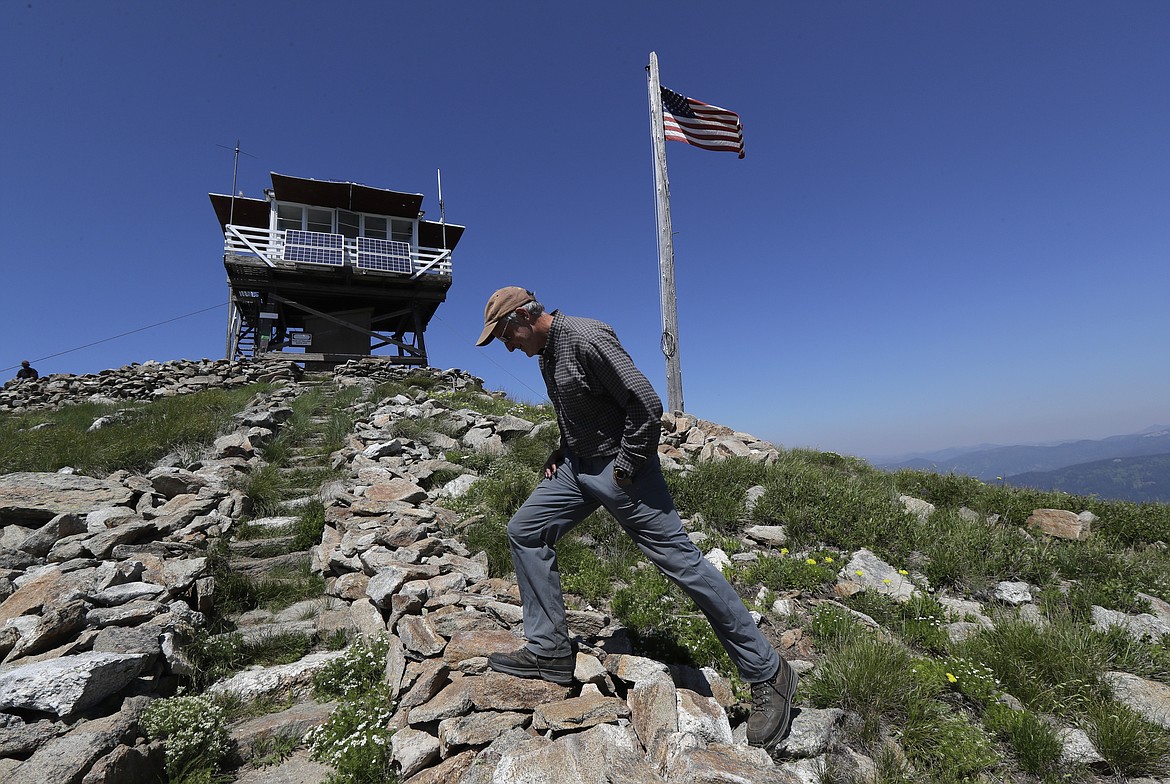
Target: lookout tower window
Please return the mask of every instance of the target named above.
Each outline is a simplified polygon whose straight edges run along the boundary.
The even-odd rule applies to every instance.
[[[387,231],[388,221],[385,217],[365,215],[365,229],[364,236],[369,238],[378,239],[387,239]]]
[[[404,242],[409,244],[413,244],[414,234],[413,222],[407,220],[391,219],[391,240]]]
[[[360,235],[361,225],[361,215],[344,210],[338,210],[337,215],[337,233],[349,238],[355,238]]]
[[[314,207],[306,207],[306,230],[311,231],[325,233],[333,233],[333,211],[329,209],[318,208]]]
[[[303,209],[300,205],[282,204],[278,204],[277,209],[277,230],[303,230]]]

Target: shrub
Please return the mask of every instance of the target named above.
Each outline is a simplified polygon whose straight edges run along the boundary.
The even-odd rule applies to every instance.
[[[330,661],[313,676],[313,695],[320,700],[327,700],[348,697],[378,684],[383,680],[389,643],[386,638],[380,636],[371,638],[360,638],[351,645],[342,656]]]
[[[946,611],[938,601],[928,596],[920,594],[913,596],[906,602],[899,602],[890,597],[865,590],[845,600],[846,605],[871,617],[885,628],[895,633],[911,646],[923,650],[937,652],[945,650],[949,642],[948,635],[942,627],[948,620]]]
[[[726,532],[738,529],[740,521],[746,516],[746,490],[764,480],[765,466],[743,458],[734,457],[719,461],[699,463],[690,471],[685,474],[670,473],[670,488],[677,507],[682,515],[691,516],[697,513],[718,531]]]
[[[392,713],[385,684],[369,688],[351,699],[343,700],[324,723],[309,730],[304,739],[312,759],[331,766],[337,771],[326,780],[331,784],[381,784],[394,780],[391,765],[390,731],[386,728]]]
[[[827,650],[835,650],[866,637],[872,630],[842,607],[831,604],[821,604],[814,610],[811,627],[814,639],[819,646]]]
[[[948,780],[969,781],[975,774],[994,765],[1000,759],[991,740],[980,726],[961,711],[955,712],[954,707],[935,700],[911,700],[908,704],[908,714],[901,729],[902,743],[910,760],[921,766],[943,774]]]
[[[166,772],[172,780],[183,778],[188,781],[211,781],[211,775],[230,748],[230,739],[225,726],[222,708],[209,698],[201,696],[182,695],[167,699],[156,700],[148,706],[141,719],[141,725],[149,739],[165,741]]]
[[[325,511],[323,503],[318,498],[313,498],[301,509],[297,522],[293,524],[293,532],[294,539],[292,546],[294,550],[306,551],[310,548],[321,543],[322,535],[326,526]]]
[[[921,528],[918,534],[918,548],[925,557],[923,571],[934,587],[956,587],[967,592],[983,592],[1000,580],[1009,579],[1043,584],[1052,578],[1053,569],[1047,552],[1017,526],[993,525],[981,519],[966,519],[953,510],[939,510]]]
[[[613,614],[628,628],[636,653],[661,660],[698,666],[711,666],[730,678],[737,678],[736,671],[707,619],[688,596],[653,567],[635,571],[628,586],[617,591],[611,603]]]
[[[1085,712],[1085,730],[1098,751],[1107,761],[1114,772],[1121,776],[1161,775],[1170,761],[1170,737],[1163,728],[1144,719],[1127,706],[1112,700],[1105,700],[1088,706]]]
[[[319,699],[339,699],[340,703],[325,723],[309,731],[305,738],[311,758],[334,767],[338,772],[328,780],[340,784],[378,784],[394,780],[390,770],[391,756],[390,738],[392,734],[387,728],[392,706],[384,674],[389,641],[380,637],[361,638],[352,644],[343,655],[333,660],[313,676],[314,696]]]
[[[808,450],[793,450],[782,454],[778,463],[768,467],[763,484],[766,490],[753,507],[751,519],[759,524],[784,524],[793,545],[835,547],[846,551],[868,546],[886,554],[904,554],[913,548],[907,540],[913,529],[911,519],[896,501],[896,493],[891,477],[857,462],[843,459],[811,459]]]
[[[984,718],[986,726],[1009,743],[1020,768],[1036,777],[1059,773],[1063,745],[1060,736],[1051,724],[1029,710],[1014,710],[998,703],[989,705]]]

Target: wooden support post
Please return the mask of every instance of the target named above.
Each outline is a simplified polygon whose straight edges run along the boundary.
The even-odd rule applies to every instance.
[[[654,164],[662,323],[661,348],[666,358],[668,410],[682,412],[684,408],[682,387],[673,256],[673,240],[670,211],[669,184],[667,173],[664,125],[658,65],[656,53],[650,52],[648,87]]]

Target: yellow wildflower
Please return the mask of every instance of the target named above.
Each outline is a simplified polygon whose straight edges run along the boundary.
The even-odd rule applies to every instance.
[[[817,561],[813,558],[808,558],[807,560],[806,558],[806,563],[810,565],[816,565]]]
[[[946,673],[947,680],[951,683],[957,683],[958,680],[956,676],[949,672]]]

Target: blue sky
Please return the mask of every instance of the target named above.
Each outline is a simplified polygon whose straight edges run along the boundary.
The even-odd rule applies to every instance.
[[[524,400],[544,399],[536,362],[493,347],[474,349],[486,297],[499,285],[526,285],[551,307],[612,322],[633,357],[665,399],[645,66],[656,50],[665,87],[741,113],[747,158],[668,144],[684,395],[688,412],[782,444],[873,456],[988,442],[1019,443],[1104,437],[1169,422],[1167,342],[1170,241],[1170,4],[1162,2],[759,2],[712,15],[710,3],[561,3],[80,2],[0,3],[0,143],[4,374],[31,358],[42,373],[90,373],[139,361],[224,356],[227,316],[221,235],[206,194],[231,190],[233,145],[242,143],[238,189],[260,198],[270,171],[426,194],[427,218],[437,218],[436,169],[441,168],[447,220],[469,227],[455,254],[454,284],[426,334],[432,365],[464,369]]]

